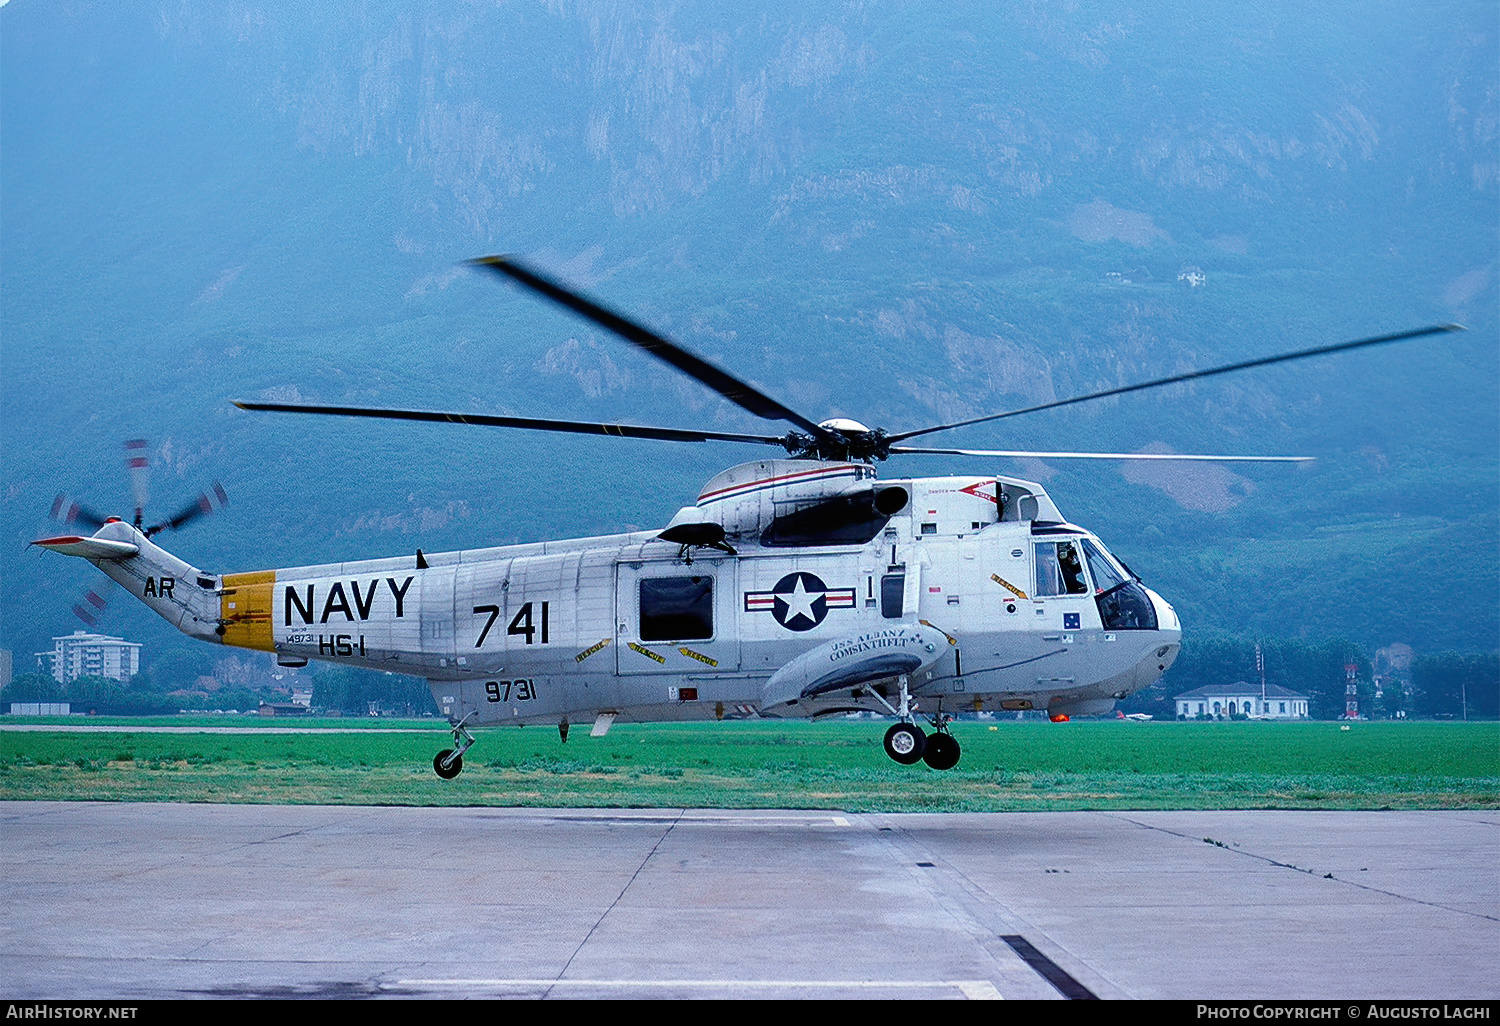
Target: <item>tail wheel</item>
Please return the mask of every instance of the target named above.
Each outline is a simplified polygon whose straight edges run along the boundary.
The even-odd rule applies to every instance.
[[[961,754],[959,744],[950,734],[939,732],[928,736],[922,758],[932,769],[945,770],[953,768],[958,762]]]
[[[446,780],[455,778],[461,771],[463,767],[462,755],[456,755],[452,749],[439,752],[433,760],[433,767],[438,776]]]
[[[926,735],[914,725],[909,723],[898,723],[888,730],[884,739],[884,748],[887,755],[896,762],[905,765],[911,765],[921,760],[928,742]]]

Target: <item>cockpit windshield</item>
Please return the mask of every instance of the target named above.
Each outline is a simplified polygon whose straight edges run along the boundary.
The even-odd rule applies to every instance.
[[[1100,545],[1089,539],[1080,539],[1080,544],[1093,579],[1096,599],[1102,622],[1106,630],[1156,630],[1158,624],[1154,607],[1146,590],[1137,582],[1128,578]]]
[[[1081,543],[1093,582],[1096,594],[1107,592],[1124,583],[1128,579],[1115,566],[1098,545],[1088,539],[1083,539]]]

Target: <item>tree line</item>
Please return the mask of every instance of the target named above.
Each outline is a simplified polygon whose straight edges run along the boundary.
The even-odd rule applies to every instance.
[[[125,682],[98,676],[82,676],[63,685],[46,673],[22,673],[0,692],[0,712],[8,712],[11,703],[69,703],[73,712],[106,715],[168,715],[191,709],[254,711],[262,704],[290,703],[289,689],[271,684],[269,673],[262,673],[259,683],[242,679],[224,682],[216,679],[211,657],[189,650],[164,652],[148,669]],[[353,667],[319,665],[311,676],[312,712],[368,716],[372,711],[410,716],[436,715],[437,709],[424,679]]]
[[[1500,653],[1442,652],[1413,657],[1410,667],[1378,674],[1369,656],[1357,645],[1339,637],[1321,641],[1275,638],[1260,640],[1265,682],[1307,695],[1312,719],[1335,719],[1345,713],[1347,699],[1356,698],[1360,715],[1371,719],[1399,717],[1493,719],[1500,717]],[[1155,685],[1118,704],[1124,713],[1143,712],[1162,718],[1175,718],[1175,696],[1202,686],[1247,682],[1258,686],[1261,678],[1256,659],[1257,640],[1209,633],[1185,639],[1178,659]],[[1348,694],[1350,664],[1354,669],[1354,695]]]

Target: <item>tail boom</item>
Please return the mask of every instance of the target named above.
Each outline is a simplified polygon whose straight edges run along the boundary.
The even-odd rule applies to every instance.
[[[154,543],[135,527],[118,519],[110,519],[92,537],[64,536],[39,540],[33,544],[62,554],[86,559],[178,629],[189,636],[209,641],[220,641],[221,605],[219,577],[201,571]]]

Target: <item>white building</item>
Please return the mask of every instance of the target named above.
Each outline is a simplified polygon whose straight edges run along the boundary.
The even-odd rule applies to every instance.
[[[44,660],[50,660],[49,674],[59,683],[66,684],[82,676],[98,676],[127,683],[139,673],[141,645],[113,637],[76,631],[72,635],[54,638],[54,650],[37,654],[39,668],[44,668]]]
[[[1179,719],[1195,719],[1204,715],[1220,718],[1243,716],[1259,719],[1305,719],[1309,717],[1307,696],[1273,684],[1259,685],[1241,681],[1227,685],[1208,685],[1176,696],[1176,714]]]

